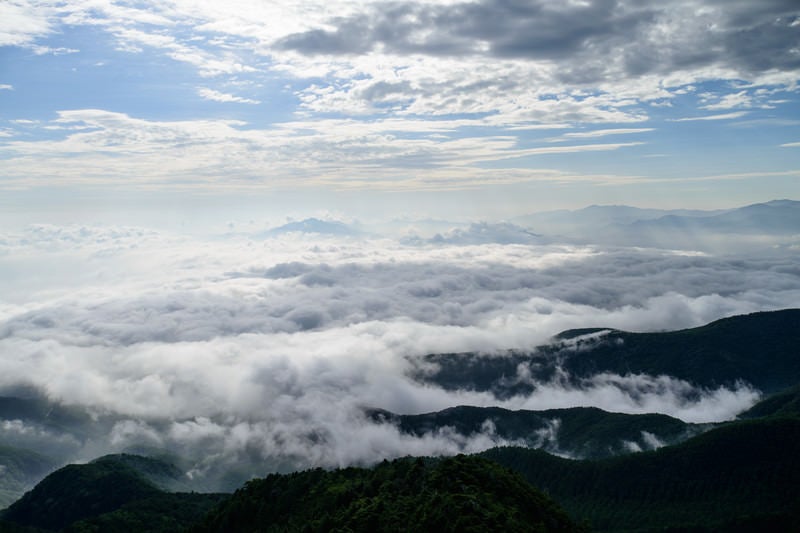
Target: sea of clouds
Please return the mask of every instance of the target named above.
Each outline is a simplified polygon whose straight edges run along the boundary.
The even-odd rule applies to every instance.
[[[577,387],[557,381],[539,384],[532,395],[501,400],[486,392],[445,390],[409,377],[421,357],[429,353],[475,351],[497,358],[507,349],[533,349],[565,328],[604,327],[643,331],[693,327],[729,315],[796,306],[800,298],[800,269],[796,254],[718,257],[692,252],[639,248],[481,242],[474,244],[298,234],[259,238],[242,234],[200,238],[129,227],[33,226],[24,232],[0,236],[0,397],[25,387],[54,402],[88,411],[103,431],[61,437],[72,461],[138,446],[165,449],[189,457],[198,476],[246,462],[267,470],[369,463],[387,457],[479,451],[506,442],[491,430],[467,438],[446,427],[418,438],[367,418],[364,408],[380,408],[403,414],[430,412],[462,404],[531,409],[590,406],[626,413],[661,412],[695,423],[729,419],[758,400],[759,392],[744,384],[736,389],[701,390],[669,376],[598,375]],[[51,430],[8,419],[0,429],[0,436],[29,445]]]

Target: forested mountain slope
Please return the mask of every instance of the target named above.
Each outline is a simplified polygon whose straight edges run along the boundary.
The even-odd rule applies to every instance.
[[[733,530],[737,527],[758,524],[761,531],[796,531],[800,525],[800,463],[797,459],[797,443],[800,438],[800,418],[774,417],[727,424],[682,443],[655,451],[596,461],[574,461],[555,457],[541,451],[522,448],[498,448],[486,451],[481,455],[520,472],[527,480],[562,504],[574,518],[588,520],[597,531],[658,530],[662,528],[696,527],[700,530]]]
[[[197,533],[212,532],[297,531],[443,531],[572,532],[583,531],[550,499],[532,487],[516,474],[494,463],[478,457],[459,456],[440,460],[406,458],[382,463],[371,469],[349,468],[327,472],[320,469],[286,475],[271,475],[264,479],[251,481],[209,515],[203,524],[192,530]]]
[[[578,386],[581,380],[603,373],[623,375],[630,374],[664,375],[683,380],[700,387],[734,386],[740,382],[745,382],[766,393],[778,392],[800,382],[800,309],[779,310],[724,318],[701,327],[669,332],[635,333],[595,328],[566,331],[557,336],[552,343],[527,352],[512,351],[502,356],[487,357],[472,353],[450,354],[431,354],[424,359],[426,363],[436,365],[433,372],[428,365],[414,373],[415,379],[431,382],[450,389],[490,390],[502,398],[532,392],[535,383],[556,379],[569,381]],[[517,379],[522,364],[529,379]]]

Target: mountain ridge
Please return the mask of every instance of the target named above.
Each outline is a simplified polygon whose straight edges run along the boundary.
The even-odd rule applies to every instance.
[[[650,209],[619,205],[595,205],[575,210],[561,210],[529,214],[509,219],[515,223],[552,238],[562,238],[569,242],[678,249],[703,250],[724,253],[745,249],[776,252],[787,246],[796,245],[800,227],[800,200],[778,199],[729,209],[710,210]]]
[[[667,375],[707,389],[747,383],[767,394],[778,392],[800,382],[800,360],[795,346],[800,346],[800,309],[786,309],[727,317],[699,327],[663,332],[635,333],[606,328],[587,328],[566,331],[556,336],[551,344],[536,347],[530,350],[511,350],[500,356],[485,358],[471,352],[444,354],[429,354],[422,359],[427,364],[434,363],[436,370],[419,367],[411,371],[411,377],[420,381],[433,383],[450,390],[462,389],[492,392],[501,399],[535,390],[532,384],[518,381],[509,382],[509,376],[516,376],[520,365],[525,365],[537,382],[553,381],[559,370],[567,373],[557,375],[576,385],[582,379],[603,373],[622,375]]]

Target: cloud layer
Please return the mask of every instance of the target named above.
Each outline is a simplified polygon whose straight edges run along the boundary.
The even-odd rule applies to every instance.
[[[239,237],[204,241],[133,228],[37,226],[22,234],[4,236],[0,261],[7,298],[0,307],[0,391],[32,386],[53,400],[84,408],[108,419],[109,437],[95,436],[80,454],[140,445],[164,447],[195,457],[198,476],[247,459],[266,469],[362,463],[388,456],[474,451],[506,442],[490,432],[466,438],[445,428],[420,438],[400,434],[395,427],[368,420],[362,409],[376,407],[399,413],[423,413],[463,404],[533,409],[590,405],[624,413],[660,412],[698,422],[728,419],[755,402],[759,393],[747,387],[704,391],[670,377],[598,375],[577,387],[558,381],[540,384],[532,395],[499,400],[489,393],[444,390],[409,378],[418,359],[427,353],[477,351],[491,356],[509,348],[531,349],[561,330],[574,327],[601,326],[638,330],[671,329],[698,325],[726,315],[794,306],[800,297],[800,275],[793,257],[718,258],[656,250],[484,242],[466,245],[436,244],[412,245],[377,238],[361,239],[291,234],[264,240]],[[56,262],[63,268],[42,270],[36,282],[26,281],[34,266]],[[25,427],[9,422],[3,432],[23,433]]]

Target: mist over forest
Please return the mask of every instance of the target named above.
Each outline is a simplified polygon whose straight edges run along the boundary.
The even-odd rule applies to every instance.
[[[374,408],[402,416],[430,413],[462,405],[532,410],[594,407],[616,413],[659,413],[693,424],[729,421],[761,399],[764,391],[745,379],[712,385],[669,374],[599,372],[573,380],[564,366],[545,378],[532,372],[540,363],[513,364],[504,378],[513,387],[505,392],[470,385],[446,386],[426,378],[442,366],[429,355],[465,353],[489,361],[554,343],[556,334],[575,328],[654,332],[697,327],[728,316],[795,307],[800,298],[800,272],[794,235],[788,234],[781,243],[767,242],[761,250],[722,254],[693,250],[609,244],[558,243],[541,228],[489,223],[459,225],[424,236],[424,223],[388,237],[336,221],[309,220],[272,229],[198,237],[133,227],[37,226],[3,237],[3,304],[0,308],[0,350],[11,355],[0,360],[1,395],[56,407],[64,418],[4,415],[3,441],[54,456],[59,463],[86,461],[106,453],[157,449],[186,459],[195,479],[215,489],[224,471],[241,469],[240,477],[305,468],[362,465],[407,455],[453,455],[520,443],[489,424],[464,435],[445,424],[422,433],[410,433],[368,415]],[[559,449],[556,427],[542,442]],[[604,336],[603,330],[585,337],[582,345]],[[797,210],[795,202],[772,207]]]

